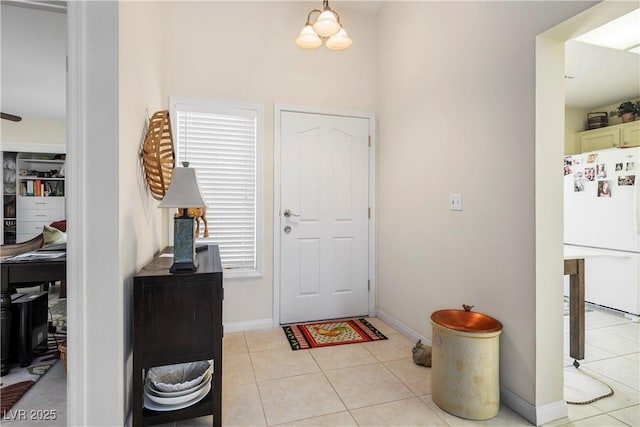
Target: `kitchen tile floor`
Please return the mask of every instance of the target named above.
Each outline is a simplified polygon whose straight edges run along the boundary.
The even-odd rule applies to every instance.
[[[411,358],[412,342],[378,319],[374,318],[369,321],[388,336],[389,340],[369,343],[292,352],[280,328],[239,333],[227,334],[224,339],[223,425],[228,426],[491,426],[529,426],[528,422],[503,404],[497,417],[481,422],[460,419],[445,412],[433,403],[430,393],[430,369],[414,365]],[[579,368],[600,379],[614,389],[615,395],[587,405],[569,405],[569,416],[548,426],[640,426],[640,325],[625,318],[594,310],[586,313],[586,357]],[[59,362],[17,403],[14,409],[57,409],[58,420],[40,423],[50,426],[66,425],[65,376],[62,366]],[[164,426],[211,426],[211,416],[168,424]],[[8,427],[40,424],[3,420],[2,424]],[[565,336],[565,367],[574,362],[568,356],[568,332]],[[565,317],[565,331],[568,331],[568,317]]]

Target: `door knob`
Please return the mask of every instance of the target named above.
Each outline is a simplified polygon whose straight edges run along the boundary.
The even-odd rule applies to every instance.
[[[291,231],[291,227],[289,226],[285,226],[284,228],[284,232],[286,233],[290,233]]]
[[[287,218],[288,218],[292,216],[298,217],[301,215],[293,213],[290,209],[285,209],[283,213],[283,215]]]

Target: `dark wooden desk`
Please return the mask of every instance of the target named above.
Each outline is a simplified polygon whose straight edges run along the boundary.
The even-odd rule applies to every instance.
[[[42,260],[31,260],[6,258],[1,260],[0,303],[0,331],[2,335],[1,344],[0,375],[5,376],[9,371],[8,361],[9,349],[9,342],[11,326],[11,293],[17,288],[27,283],[59,281],[66,282],[66,255],[59,258]]]
[[[578,360],[584,359],[585,337],[585,296],[584,273],[584,258],[577,258],[573,259],[564,259],[564,274],[570,276],[569,304],[570,328],[570,357],[574,359],[574,366],[579,366]]]
[[[158,256],[133,277],[133,427],[166,423],[213,414],[213,426],[221,426],[222,388],[222,347],[223,327],[222,322],[223,274],[217,245],[211,245],[198,253],[198,270],[170,273],[169,269],[173,261],[173,256]],[[144,376],[148,369],[154,367],[203,360],[213,360],[212,389],[202,400],[186,408],[167,411],[156,411],[144,407]]]

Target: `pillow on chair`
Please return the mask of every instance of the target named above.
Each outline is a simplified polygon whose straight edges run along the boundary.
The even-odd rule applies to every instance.
[[[52,227],[45,225],[43,229],[43,233],[44,243],[45,246],[50,244],[65,243],[67,240],[66,235],[67,234],[54,227]]]
[[[63,232],[66,232],[66,220],[58,220],[60,221],[56,221],[50,224],[50,227],[53,227]]]

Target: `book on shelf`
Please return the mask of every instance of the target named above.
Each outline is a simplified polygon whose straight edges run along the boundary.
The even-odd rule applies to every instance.
[[[20,182],[18,186],[18,194],[21,196],[32,196],[41,197],[64,196],[64,181],[58,180],[53,181],[36,179],[37,180],[28,180]]]

